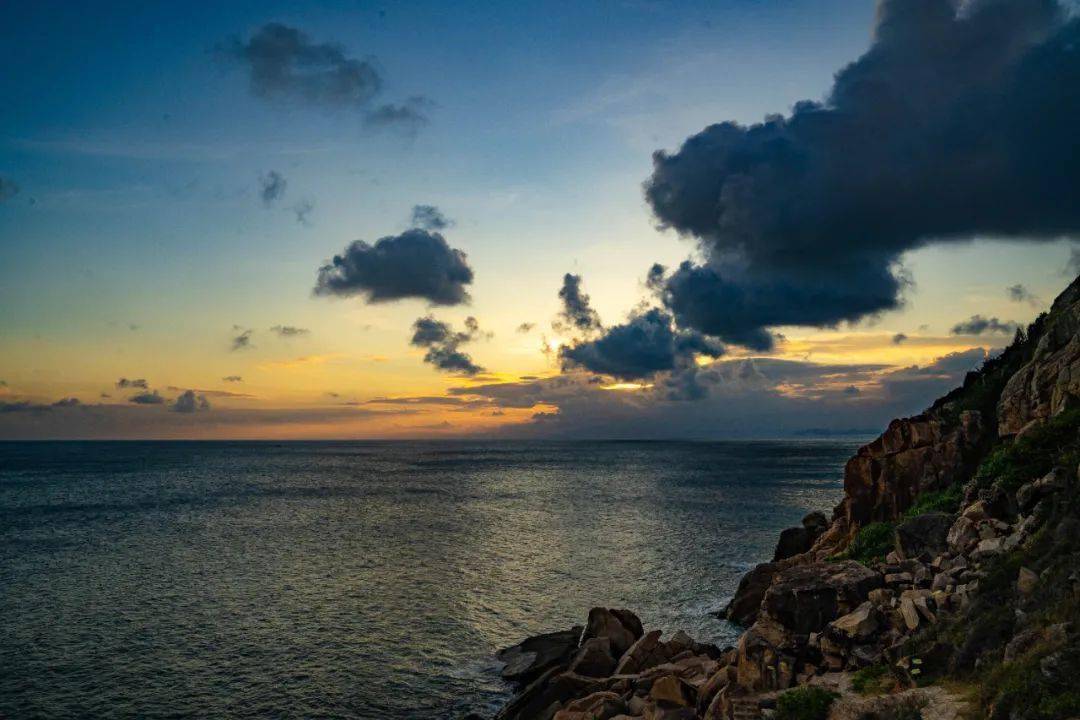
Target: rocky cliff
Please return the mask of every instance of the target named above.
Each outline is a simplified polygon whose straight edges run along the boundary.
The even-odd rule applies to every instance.
[[[498,716],[500,720],[580,720],[698,718],[740,720],[768,715],[790,719],[982,717],[1036,720],[1080,718],[1080,639],[1080,409],[1080,277],[1005,350],[919,416],[893,421],[884,433],[846,462],[843,499],[829,519],[817,512],[781,535],[773,559],[757,566],[743,578],[725,616],[747,627],[735,647],[722,649],[697,643],[680,631],[665,641],[660,630],[647,632],[628,610],[594,608],[584,629],[538,637],[504,651],[507,677],[523,683],[522,692]]]

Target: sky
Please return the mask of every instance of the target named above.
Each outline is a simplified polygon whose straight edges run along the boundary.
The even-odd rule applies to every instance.
[[[790,0],[507,2],[154,3],[5,2],[0,31],[9,71],[0,76],[0,439],[569,437],[715,439],[877,431],[893,416],[918,413],[1047,308],[1078,270],[1073,240],[1080,232],[1080,146],[1071,122],[1080,108],[1077,8],[1065,0]]]

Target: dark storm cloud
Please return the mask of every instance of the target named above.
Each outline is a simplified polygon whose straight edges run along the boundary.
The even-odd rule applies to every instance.
[[[1039,298],[1032,293],[1022,284],[1019,283],[1006,288],[1006,292],[1010,300],[1017,302],[1024,302],[1036,308],[1040,303]]]
[[[459,373],[472,376],[483,371],[482,367],[476,364],[468,354],[460,350],[460,346],[483,336],[474,317],[466,318],[466,332],[455,332],[449,324],[428,316],[415,320],[413,327],[413,335],[410,342],[414,346],[427,348],[423,361],[443,371]]]
[[[473,281],[473,273],[464,252],[450,247],[441,233],[415,228],[396,236],[384,237],[371,244],[361,240],[355,241],[320,269],[314,291],[316,295],[348,296],[361,295],[371,304],[409,298],[421,298],[434,305],[455,305],[469,302],[469,296],[464,287]]]
[[[134,379],[130,379],[122,377],[116,383],[116,387],[122,389],[132,388],[135,389],[148,389],[148,384],[146,380],[142,378]]]
[[[231,351],[237,351],[252,348],[251,341],[253,330],[247,329],[241,331],[238,335],[234,336],[231,341]],[[233,328],[238,330],[241,328]]]
[[[560,357],[565,367],[581,367],[593,372],[627,380],[646,378],[658,372],[692,365],[695,356],[700,355],[716,358],[724,353],[723,347],[695,332],[674,330],[672,316],[656,308],[631,318],[627,323],[611,327],[599,338],[560,348]]]
[[[238,383],[243,381],[242,376],[236,375],[229,375],[231,376],[226,376],[221,379],[225,382],[234,383]]]
[[[369,60],[348,57],[341,46],[333,43],[315,43],[303,32],[279,23],[267,23],[245,42],[235,38],[226,49],[231,56],[244,63],[249,73],[251,92],[258,97],[274,99],[301,100],[312,104],[330,106],[364,106],[380,91],[382,84],[380,74]]]
[[[47,411],[50,406],[24,401],[0,401],[0,413],[34,412]]]
[[[146,405],[155,405],[164,404],[165,398],[160,395],[157,390],[140,393],[132,396],[128,399],[130,403]]]
[[[282,198],[286,190],[287,182],[283,176],[276,171],[271,171],[259,177],[259,194],[262,201],[266,207],[270,207],[277,201]]]
[[[453,225],[453,221],[446,217],[438,207],[431,205],[415,205],[412,210],[411,217],[411,227],[432,231],[438,231],[446,229]]]
[[[7,201],[19,193],[20,189],[18,185],[13,181],[0,175],[0,203]]]
[[[52,404],[53,407],[64,408],[76,407],[81,405],[80,399],[72,397],[66,397],[68,398],[63,398],[57,401]]]
[[[516,327],[516,332],[526,334],[532,331],[536,327],[535,323],[527,322],[523,322]]]
[[[1055,0],[882,0],[872,46],[863,56],[840,71],[825,102],[798,102],[789,116],[771,116],[751,127],[729,122],[713,125],[686,140],[676,153],[655,152],[653,174],[645,184],[645,195],[661,225],[697,239],[706,262],[681,266],[668,280],[662,297],[680,325],[757,349],[771,345],[766,328],[782,325],[830,326],[899,307],[906,281],[898,263],[902,254],[930,242],[986,237],[1047,240],[1080,231],[1080,134],[1075,132],[1075,118],[1080,115],[1080,21]]]
[[[276,325],[270,328],[271,332],[275,333],[280,337],[286,338],[304,336],[309,335],[311,331],[308,329],[294,326],[284,325]]]
[[[892,343],[897,345],[901,344],[907,340],[908,336],[904,333],[895,333],[892,338]]]
[[[967,320],[958,323],[951,328],[950,333],[956,335],[980,335],[986,333],[993,333],[1012,334],[1020,327],[1018,323],[1007,321],[1001,321],[996,317],[987,318],[978,314],[972,316]]]
[[[562,306],[559,317],[568,324],[571,328],[579,331],[588,332],[599,330],[601,326],[600,318],[595,310],[590,306],[590,297],[581,290],[582,276],[568,273],[564,275],[562,286],[558,293]]]
[[[169,407],[171,411],[182,413],[193,413],[197,411],[210,410],[210,404],[205,395],[196,395],[195,391],[189,389],[181,393]]]

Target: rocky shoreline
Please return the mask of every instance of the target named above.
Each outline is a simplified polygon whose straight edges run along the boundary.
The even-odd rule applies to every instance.
[[[859,450],[845,465],[843,499],[829,518],[814,512],[780,536],[773,559],[747,572],[723,615],[746,628],[734,647],[722,648],[696,642],[680,630],[666,639],[660,630],[647,631],[628,609],[592,608],[584,626],[530,638],[499,653],[505,678],[521,685],[517,696],[496,716],[498,720],[746,719],[774,715],[780,718],[1066,718],[1080,715],[1080,697],[1070,689],[1080,662],[1074,618],[1080,608],[1080,521],[1077,455],[1080,415],[1073,409],[1080,394],[1080,278],[1012,345],[920,416],[893,421],[881,436]],[[1034,698],[1010,672],[1047,695]],[[964,692],[947,689],[939,682],[952,679]],[[984,679],[998,673],[1000,689]]]

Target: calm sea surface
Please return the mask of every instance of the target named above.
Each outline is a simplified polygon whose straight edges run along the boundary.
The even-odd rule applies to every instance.
[[[97,717],[454,718],[495,708],[508,696],[491,653],[526,636],[579,624],[593,605],[625,606],[639,612],[647,627],[683,628],[699,639],[722,644],[734,638],[736,629],[708,615],[730,596],[742,572],[771,553],[778,532],[812,509],[830,510],[841,495],[841,468],[857,442],[802,441],[707,443],[0,443],[0,718]]]

